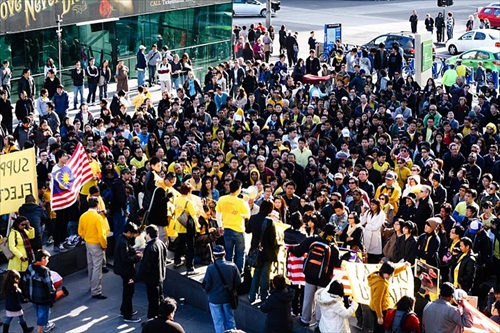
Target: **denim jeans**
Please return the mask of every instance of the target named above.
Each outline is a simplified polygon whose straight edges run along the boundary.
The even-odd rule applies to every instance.
[[[69,221],[67,226],[67,230],[68,236],[77,235],[78,233],[78,221]]]
[[[148,69],[149,81],[150,86],[156,82],[156,75],[155,77],[156,70],[156,66],[154,66],[148,65]]]
[[[243,232],[237,232],[231,229],[224,229],[224,235],[226,255],[226,261],[233,261],[234,256],[234,261],[237,267],[242,274],[244,266],[245,245],[244,236]]]
[[[271,262],[264,262],[262,267],[254,269],[251,285],[250,291],[248,296],[251,302],[255,301],[257,291],[260,286],[260,291],[261,301],[264,302],[268,296],[269,282],[270,273],[271,267]]]
[[[181,77],[180,76],[178,77],[172,77],[171,82],[172,80],[172,87],[174,90],[178,90],[177,89],[182,87]]]
[[[99,98],[100,100],[104,99],[108,97],[107,94],[107,90],[108,86],[106,82],[104,85],[100,86],[99,87]]]
[[[123,215],[121,211],[120,211],[113,213],[113,226],[114,226],[113,230],[113,234],[114,238],[116,238],[123,233],[126,220],[125,216]]]
[[[215,330],[216,333],[223,333],[228,330],[237,328],[236,327],[234,316],[234,311],[229,303],[221,304],[214,304],[209,302],[210,311],[212,316],[213,321]]]
[[[74,86],[74,106],[75,110],[77,108],[78,94],[80,94],[80,104],[82,104],[85,102],[84,93],[84,87],[83,85],[81,86]]]
[[[145,69],[137,69],[137,74],[138,86],[144,86],[145,72],[146,74]]]
[[[92,103],[90,102],[95,103],[96,96],[97,84],[93,83],[88,83],[88,88],[89,90],[87,98],[87,104]]]

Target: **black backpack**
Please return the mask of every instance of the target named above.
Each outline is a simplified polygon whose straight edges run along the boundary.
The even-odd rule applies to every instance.
[[[303,271],[305,275],[321,279],[326,276],[329,269],[331,254],[332,251],[330,245],[319,241],[315,241],[310,245],[309,250],[307,257],[304,262]]]

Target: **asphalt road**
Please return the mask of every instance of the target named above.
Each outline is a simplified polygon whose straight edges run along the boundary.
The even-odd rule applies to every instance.
[[[437,0],[424,0],[410,1],[406,0],[386,1],[361,0],[357,1],[322,0],[281,0],[281,10],[276,13],[272,19],[271,24],[278,30],[283,23],[290,30],[299,32],[299,45],[301,46],[299,56],[307,57],[307,41],[310,31],[315,31],[315,36],[319,42],[323,42],[324,24],[333,23],[342,23],[342,39],[344,43],[359,45],[367,42],[379,35],[387,32],[410,31],[409,17],[415,8],[419,16],[418,31],[424,31],[424,22],[426,13],[430,13],[434,18],[443,8],[437,7]],[[455,35],[465,31],[466,17],[489,2],[473,0],[455,0],[455,4],[446,11],[452,11],[455,17]],[[265,23],[265,19],[258,17],[238,17],[234,19],[234,24],[245,25],[260,22]],[[437,48],[438,55],[448,55],[444,48]]]

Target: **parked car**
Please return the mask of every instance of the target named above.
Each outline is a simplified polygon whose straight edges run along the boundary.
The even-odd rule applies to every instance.
[[[401,47],[403,47],[405,59],[412,58],[415,56],[415,40],[414,35],[408,32],[402,32],[390,33],[382,34],[363,45],[366,49],[374,48],[378,49],[380,43],[383,42],[385,45],[386,50],[391,51],[393,44],[397,41]],[[435,53],[435,49],[433,45],[433,53]]]
[[[266,3],[262,3],[256,0],[233,0],[233,16],[259,16],[266,17],[267,12]],[[271,0],[271,8],[272,14],[279,10],[281,4],[279,0]]]
[[[476,48],[491,47],[500,47],[500,32],[496,30],[492,29],[480,29],[476,30],[469,31],[456,38],[452,38],[446,42],[446,47],[451,55],[455,55],[462,52],[472,49]]]
[[[462,64],[468,67],[474,68],[474,69],[478,67],[477,63],[480,61],[482,62],[485,69],[489,69],[493,70],[500,71],[500,49],[496,47],[486,47],[484,48],[479,48],[470,50],[463,53],[459,55],[448,58],[446,61],[447,64],[455,64],[458,59],[462,59]]]
[[[478,15],[479,19],[484,20],[486,17],[490,22],[490,24],[492,28],[500,28],[500,3],[491,3],[480,10]]]

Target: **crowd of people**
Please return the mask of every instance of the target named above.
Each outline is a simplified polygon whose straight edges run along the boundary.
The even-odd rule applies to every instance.
[[[194,77],[189,55],[170,54],[166,46],[159,52],[155,44],[147,54],[142,44],[137,55],[138,89],[135,97],[128,97],[128,69],[121,62],[113,73],[106,60],[97,68],[93,58],[83,70],[79,61],[72,72],[74,89],[73,108],[79,110],[74,118],[68,116],[70,98],[60,82],[54,63],[49,58],[44,85],[37,98],[37,87],[27,67],[18,83],[16,108],[10,103],[11,92],[9,62],[4,62],[0,103],[2,155],[33,147],[37,150],[38,193],[28,198],[18,212],[32,223],[25,231],[20,221],[8,236],[13,248],[22,248],[9,263],[9,269],[24,273],[45,244],[53,242],[55,251],[63,252],[75,245],[72,240],[79,234],[85,241],[92,298],[103,299],[102,272],[107,270],[105,254],[111,231],[115,249],[115,271],[123,280],[122,314],[127,322],[138,322],[131,301],[134,292],[135,264],[140,262],[139,275],[147,283],[148,318],[167,317],[175,311],[174,303],[162,300],[168,251],[175,251],[173,267],[186,266],[186,275],[199,274],[195,267],[216,262],[207,272],[204,284],[217,333],[236,328],[227,290],[237,288],[246,270],[246,253],[253,253],[254,276],[242,280],[249,285],[249,302],[261,300],[261,310],[268,313],[267,330],[285,332],[282,323],[291,321],[291,313],[300,317],[300,325],[318,324],[324,330],[321,313],[329,320],[340,320],[357,308],[353,302],[341,316],[331,314],[332,308],[343,308],[341,287],[331,282],[334,267],[341,267],[337,243],[360,253],[366,263],[384,262],[370,289],[387,288],[388,278],[399,271],[390,262],[404,261],[412,265],[418,259],[441,270],[441,299],[448,308],[452,289],[459,288],[478,297],[481,311],[498,313],[499,302],[485,303],[490,289],[486,282],[493,274],[500,289],[500,236],[498,230],[500,163],[498,94],[491,80],[477,87],[477,101],[458,64],[450,83],[439,85],[431,78],[422,86],[410,77],[401,77],[402,51],[397,44],[388,52],[383,44],[371,52],[346,51],[340,41],[335,46],[337,53],[331,64],[321,64],[316,56],[314,34],[310,37],[308,59],[297,58],[296,37],[282,25],[279,35],[279,61],[269,62],[275,33],[259,25],[233,29],[235,59],[210,67],[201,81]],[[82,187],[77,203],[62,210],[51,210],[51,173],[64,167],[79,143],[84,146],[94,177]],[[381,332],[388,318],[400,318],[399,310],[412,310],[414,299],[400,299],[397,310],[389,316],[389,301],[358,307],[357,314],[361,328]],[[279,249],[274,222],[290,224],[284,235],[289,254],[287,276],[292,286],[286,286],[283,275],[274,278],[270,289],[270,271]],[[325,81],[310,84],[302,83],[304,74],[324,75]],[[147,86],[161,85],[161,100],[153,100]],[[108,99],[107,84],[115,78],[118,91]],[[310,264],[331,257],[323,273]],[[311,260],[311,247],[330,255]],[[90,112],[99,86],[99,112]],[[250,249],[245,248],[244,232],[253,234]],[[255,185],[257,194],[251,197],[241,190]],[[412,319],[426,324],[425,310]],[[466,310],[462,312],[462,325],[470,325]],[[83,97],[85,80],[89,86],[86,102]],[[458,317],[455,308],[445,310]],[[14,129],[13,113],[19,122]]]

